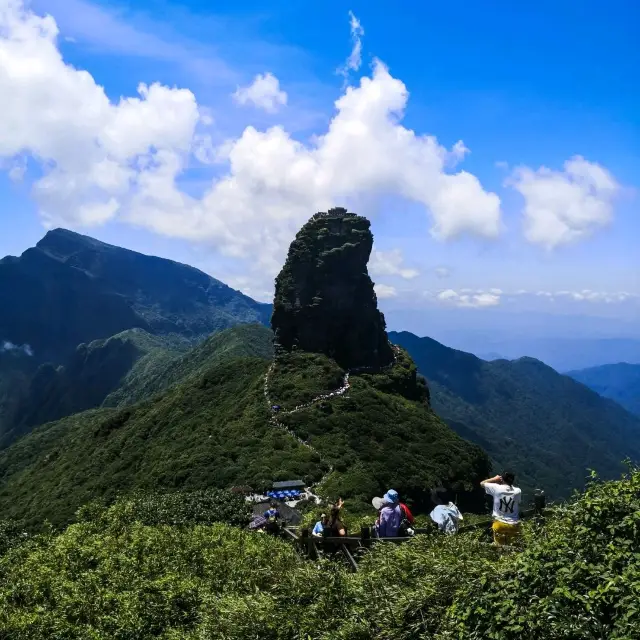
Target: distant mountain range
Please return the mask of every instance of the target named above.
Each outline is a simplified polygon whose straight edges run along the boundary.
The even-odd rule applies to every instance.
[[[409,331],[417,335],[426,335],[454,348],[474,354],[484,359],[493,360],[498,355],[511,360],[523,357],[533,357],[562,372],[618,362],[640,363],[640,330],[637,323],[622,319],[532,312],[518,312],[488,309],[443,309],[433,307],[428,314],[395,308],[384,313],[390,328],[400,331]]]
[[[594,468],[607,477],[619,474],[622,460],[628,457],[640,461],[640,420],[612,401],[602,397],[590,389],[533,358],[522,358],[514,361],[500,360],[488,362],[468,353],[449,348],[429,338],[420,338],[408,332],[390,332],[389,338],[407,350],[428,382],[433,409],[460,434],[483,447],[490,455],[499,469],[510,467],[518,474],[519,481],[529,488],[539,486],[554,495],[567,495],[571,489],[582,485],[588,468]]]
[[[612,399],[632,413],[640,417],[640,364],[631,364],[624,362],[606,365],[568,372],[567,375],[587,386],[602,396]]]

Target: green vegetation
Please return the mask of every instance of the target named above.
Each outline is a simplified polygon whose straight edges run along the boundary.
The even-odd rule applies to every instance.
[[[523,551],[501,552],[465,533],[457,536],[425,535],[403,545],[379,544],[362,561],[355,575],[337,561],[306,562],[288,542],[216,522],[225,509],[232,508],[234,497],[221,493],[212,501],[184,493],[124,499],[107,508],[95,506],[82,510],[76,523],[60,533],[49,530],[35,537],[24,537],[16,527],[0,526],[0,541],[11,540],[0,549],[0,636],[17,640],[143,639],[182,640],[265,640],[410,640],[421,638],[439,640],[546,640],[603,638],[625,640],[637,637],[640,624],[637,599],[640,588],[640,542],[636,532],[640,519],[640,471],[632,468],[622,480],[605,483],[594,479],[583,494],[548,517],[545,526],[525,526]],[[173,510],[180,515],[175,525],[168,520]]]
[[[256,358],[242,358],[214,365],[205,373],[176,386],[144,403],[118,410],[105,408],[81,413],[38,428],[0,454],[0,510],[7,517],[24,517],[32,526],[47,517],[54,525],[69,522],[77,508],[93,499],[101,497],[110,502],[118,493],[139,489],[174,488],[199,489],[240,485],[263,487],[274,481],[300,477],[310,482],[319,479],[327,469],[318,456],[286,433],[272,426],[263,393],[263,380],[269,362]]]
[[[278,358],[270,378],[269,391],[271,401],[282,406],[286,410],[290,410],[299,405],[309,402],[318,396],[337,389],[342,386],[345,371],[331,359],[321,354],[316,354],[297,351]]]
[[[247,324],[237,326],[212,335],[194,348],[181,355],[176,356],[173,352],[167,350],[151,353],[136,363],[117,390],[111,393],[104,401],[104,406],[121,407],[144,400],[171,386],[201,375],[214,365],[237,357],[255,357],[271,359],[273,355],[273,334],[268,328],[258,324]]]
[[[4,412],[4,431],[0,433],[0,441],[4,447],[37,425],[53,421],[84,410],[100,406],[107,396],[130,378],[139,379],[141,372],[160,371],[172,360],[189,347],[189,342],[177,336],[153,336],[140,329],[131,329],[106,339],[79,345],[65,366],[55,367],[50,364],[41,365],[33,375],[27,386],[16,392],[17,397],[11,412]]]
[[[621,363],[604,365],[575,371],[571,371],[565,374],[590,388],[597,393],[616,402],[635,415],[640,417],[640,364],[631,364],[622,361]]]
[[[299,412],[279,415],[279,420],[302,439],[309,442],[335,469],[319,490],[330,497],[349,497],[366,506],[374,495],[379,495],[391,486],[420,508],[430,505],[428,489],[441,485],[449,486],[460,492],[459,497],[464,504],[476,508],[483,502],[478,498],[477,483],[490,472],[488,459],[482,450],[459,437],[431,411],[426,403],[427,391],[423,380],[417,379],[415,366],[405,352],[400,352],[396,365],[377,374],[351,375],[349,393],[319,402]],[[326,392],[335,390],[342,382],[341,372],[331,360],[322,355],[295,352],[280,356],[271,377],[270,400],[285,407],[292,407],[308,399],[322,389]]]
[[[433,409],[461,436],[481,446],[490,455],[498,470],[509,467],[517,473],[517,482],[527,493],[540,486],[553,498],[569,497],[573,489],[583,487],[590,468],[607,478],[617,477],[621,470],[620,460],[627,457],[640,461],[640,419],[570,378],[531,358],[486,362],[470,354],[452,349],[428,338],[419,338],[407,332],[389,334],[391,340],[407,349],[429,384]]]
[[[425,402],[427,392],[411,360],[401,352],[397,365],[381,373],[352,376],[349,394],[334,397],[295,414],[278,416],[289,429],[312,445],[311,449],[274,424],[262,389],[269,361],[261,358],[224,358],[243,351],[254,352],[270,348],[268,329],[246,325],[217,335],[168,365],[163,381],[184,380],[153,396],[159,377],[139,377],[128,389],[143,389],[152,398],[132,406],[91,410],[40,427],[0,454],[0,508],[6,516],[24,518],[32,528],[46,518],[56,525],[68,524],[79,507],[97,497],[111,502],[117,494],[142,489],[198,489],[247,485],[259,489],[269,486],[272,481],[299,478],[311,484],[319,481],[333,465],[334,471],[319,488],[326,496],[351,498],[354,512],[369,508],[371,497],[393,486],[418,508],[428,507],[428,490],[440,483],[457,489],[462,503],[476,509],[481,503],[476,483],[490,472],[488,460],[479,448],[461,439],[430,411]],[[280,358],[270,379],[271,400],[289,408],[322,392],[331,392],[342,383],[343,371],[325,356],[297,352]]]

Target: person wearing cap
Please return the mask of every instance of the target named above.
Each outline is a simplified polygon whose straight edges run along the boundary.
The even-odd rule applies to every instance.
[[[390,490],[381,498],[375,498],[372,504],[380,506],[379,517],[376,527],[378,537],[396,537],[403,519],[402,510],[399,504],[397,492]]]
[[[312,532],[312,535],[318,537],[322,537],[324,528],[328,523],[328,515],[322,513],[320,519],[315,525]]]

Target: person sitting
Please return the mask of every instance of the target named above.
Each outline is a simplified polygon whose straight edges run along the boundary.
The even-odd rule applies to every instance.
[[[415,519],[408,506],[400,501],[398,492],[393,489],[389,489],[383,499],[388,503],[399,506],[401,510],[401,522],[398,533],[397,535],[404,536],[413,535],[413,531],[412,527],[415,521]]]
[[[494,544],[500,546],[512,544],[518,537],[520,532],[519,508],[521,500],[521,489],[514,486],[515,476],[512,472],[506,471],[502,475],[497,475],[480,483],[487,494],[493,496],[493,523],[492,528],[494,536]]]
[[[378,537],[397,537],[403,518],[403,513],[399,503],[393,501],[394,493],[397,498],[397,492],[392,493],[388,492],[380,499],[375,499],[377,504],[381,505],[379,518],[376,524],[376,530]]]
[[[270,504],[270,508],[265,511],[263,515],[267,520],[271,518],[279,518],[280,514],[278,510],[278,506],[277,502],[273,501]]]
[[[320,519],[315,525],[311,534],[316,537],[322,537],[324,527],[328,525],[328,516],[324,513],[320,515]]]
[[[431,491],[432,500],[436,505],[430,514],[430,518],[438,527],[441,532],[449,535],[457,533],[463,517],[458,508],[454,503],[445,499],[445,489]]]

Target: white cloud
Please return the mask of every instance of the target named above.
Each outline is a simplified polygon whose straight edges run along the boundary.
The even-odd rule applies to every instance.
[[[450,276],[451,274],[451,270],[446,267],[442,266],[434,269],[434,271],[435,275],[439,278],[446,278]]]
[[[143,167],[154,163],[158,154],[183,154],[189,152],[198,118],[196,99],[190,91],[167,88],[159,84],[138,85],[139,97],[123,98],[116,104],[110,102],[104,91],[89,74],[64,63],[56,45],[58,31],[54,18],[36,16],[16,0],[0,0],[0,157],[10,158],[24,154],[30,155],[42,163],[45,175],[34,184],[34,193],[46,223],[74,225],[99,224],[115,215]]]
[[[234,100],[241,105],[250,105],[264,110],[269,113],[274,113],[278,111],[280,107],[286,105],[288,97],[286,92],[280,89],[278,78],[271,73],[256,75],[252,84],[246,87],[238,87],[236,91],[233,95]]]
[[[350,28],[352,43],[352,49],[350,54],[343,66],[338,69],[339,74],[347,78],[350,71],[358,71],[362,62],[362,38],[365,32],[360,22],[353,12],[349,10],[350,24]]]
[[[348,87],[335,104],[337,110],[326,132],[306,144],[294,139],[281,125],[260,131],[248,126],[241,135],[216,148],[197,128],[211,121],[209,114],[198,106],[191,91],[158,85],[139,85],[139,95],[112,103],[89,73],[65,64],[56,46],[57,28],[53,17],[37,17],[16,0],[0,0],[0,141],[0,159],[27,155],[39,161],[44,174],[33,187],[43,220],[49,225],[92,226],[114,218],[167,235],[209,244],[225,254],[244,259],[266,280],[275,275],[298,228],[315,212],[353,200],[391,195],[418,203],[432,218],[431,234],[442,241],[467,233],[494,238],[500,231],[500,202],[497,195],[485,191],[476,177],[464,171],[449,172],[445,169],[464,155],[462,142],[447,151],[433,136],[417,134],[400,123],[409,97],[405,84],[390,75],[385,65],[376,60],[371,77],[363,77],[357,87]],[[226,165],[200,198],[179,189],[178,181],[194,154],[202,161]]]
[[[0,353],[5,352],[17,351],[21,351],[29,356],[33,356],[33,351],[29,344],[17,345],[9,341],[4,340],[0,342]]]
[[[403,267],[403,256],[400,249],[396,249],[389,251],[380,251],[373,249],[368,266],[368,271],[375,276],[399,276],[405,279],[413,279],[419,275],[419,270]]]
[[[594,303],[603,303],[607,304],[618,303],[640,298],[640,295],[626,291],[612,292],[595,291],[587,289],[573,291],[569,290],[551,291],[545,290],[541,290],[533,292],[522,289],[506,295],[527,296],[544,299],[552,302],[558,300]]]
[[[548,249],[580,240],[590,235],[594,230],[607,224],[612,219],[613,213],[612,200],[621,187],[604,167],[586,160],[580,156],[575,156],[564,163],[564,171],[553,171],[543,166],[536,171],[524,166],[515,170],[507,183],[518,191],[525,199],[524,215],[525,235],[529,242],[542,245]]]
[[[500,232],[500,200],[495,194],[485,192],[476,177],[463,171],[454,174],[446,173],[444,167],[451,154],[431,136],[419,136],[399,124],[408,96],[404,84],[390,75],[384,64],[377,62],[371,78],[365,77],[357,88],[349,87],[336,104],[337,111],[326,133],[307,145],[295,140],[279,125],[262,132],[248,126],[241,136],[220,148],[218,156],[228,161],[228,173],[215,181],[202,199],[196,200],[178,191],[175,181],[183,165],[175,158],[146,170],[139,180],[140,189],[132,203],[131,220],[167,235],[211,242],[227,254],[257,260],[262,271],[275,272],[283,260],[288,245],[300,225],[313,213],[361,196],[393,194],[421,204],[433,218],[432,235],[444,240],[466,233],[492,237]]]
[[[439,293],[436,297],[441,302],[454,305],[459,307],[478,308],[496,306],[500,304],[500,294],[481,292],[477,292],[472,294],[468,293],[457,292],[451,289],[447,289]]]
[[[397,290],[392,286],[379,283],[374,286],[375,292],[378,298],[382,299],[396,297],[397,295]]]

